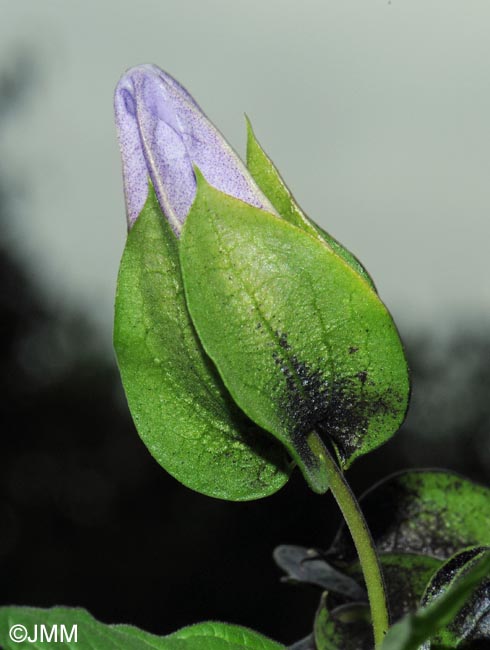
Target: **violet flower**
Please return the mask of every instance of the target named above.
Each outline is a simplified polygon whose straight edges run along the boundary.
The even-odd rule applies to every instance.
[[[143,208],[148,192],[148,178],[152,182],[160,205],[174,232],[178,237],[196,194],[196,181],[193,166],[197,166],[209,184],[223,192],[259,208],[275,213],[270,203],[261,192],[238,157],[220,133],[206,117],[189,93],[174,79],[155,65],[147,64],[135,67],[126,72],[120,80],[115,90],[115,115],[122,160],[128,227],[132,226]]]

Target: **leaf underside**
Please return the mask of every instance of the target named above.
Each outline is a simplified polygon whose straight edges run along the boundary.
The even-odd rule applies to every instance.
[[[409,390],[407,369],[402,347],[392,319],[376,294],[350,266],[321,241],[285,221],[217,191],[199,177],[196,199],[183,229],[180,247],[182,269],[189,309],[203,346],[215,363],[228,389],[239,406],[251,419],[278,438],[286,447],[316,491],[325,491],[320,437],[334,445],[343,468],[347,468],[355,459],[382,444],[398,429],[405,415]]]
[[[186,306],[178,255],[178,241],[161,212],[153,191],[149,191],[148,201],[128,236],[119,272],[115,312],[114,343],[124,388],[136,427],[143,441],[157,461],[172,475],[190,488],[210,496],[233,500],[255,499],[276,492],[288,480],[289,470],[287,456],[281,446],[274,438],[254,424],[237,408],[210,360],[205,354],[193,327]]]

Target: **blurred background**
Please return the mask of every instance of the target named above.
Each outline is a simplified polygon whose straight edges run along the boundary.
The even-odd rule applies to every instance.
[[[160,635],[198,620],[215,619],[245,624],[288,643],[309,633],[319,593],[282,584],[270,553],[279,542],[326,548],[340,519],[330,496],[313,496],[297,475],[277,496],[249,504],[222,503],[193,493],[170,478],[151,458],[134,430],[119,381],[111,344],[112,310],[118,264],[126,237],[120,165],[112,116],[112,91],[124,69],[142,62],[156,62],[182,82],[241,154],[245,148],[244,111],[250,116],[258,136],[306,211],[364,261],[402,333],[413,373],[413,396],[407,423],[389,444],[356,463],[349,476],[357,493],[395,469],[416,466],[445,466],[488,484],[490,480],[490,286],[487,261],[490,230],[490,54],[488,2],[304,0],[300,3],[169,0],[101,3],[54,0],[14,3],[2,0],[0,31],[0,338],[1,353],[0,598],[2,603],[84,606],[101,621],[133,623]]]

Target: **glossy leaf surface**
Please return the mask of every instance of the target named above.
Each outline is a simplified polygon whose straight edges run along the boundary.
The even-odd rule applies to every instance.
[[[324,243],[281,219],[223,194],[211,187],[200,176],[197,196],[183,230],[180,248],[183,275],[189,309],[200,338],[236,402],[252,420],[275,435],[286,447],[315,491],[322,492],[328,487],[322,461],[323,448],[318,433],[334,444],[343,467],[348,467],[355,458],[377,447],[394,434],[405,416],[409,389],[407,369],[402,347],[393,321],[376,294],[359,275]]]
[[[315,237],[319,237],[341,257],[375,290],[374,284],[371,277],[356,257],[329,234],[306,216],[299,206],[273,163],[265,152],[256,138],[251,125],[247,119],[247,167],[259,187],[280,215],[289,222]]]
[[[0,607],[0,645],[6,650],[71,650],[75,648],[97,650],[179,650],[283,650],[283,646],[247,628],[222,623],[208,622],[188,627],[166,636],[157,636],[128,625],[107,625],[97,621],[86,610],[56,607],[51,609],[43,609],[23,607]],[[9,636],[9,632],[15,625],[18,629],[18,634],[23,635],[23,626],[31,640],[35,638],[37,625],[37,641],[13,641]],[[66,635],[61,639],[62,625],[71,634],[73,625],[77,625],[77,640],[68,641]],[[53,626],[56,626],[57,639],[41,640],[41,626],[45,626],[48,634],[52,634]]]
[[[440,650],[443,646],[436,641],[433,645],[421,645],[432,639],[437,639],[436,635],[443,629],[450,625],[456,616],[460,615],[475,590],[490,574],[490,554],[487,552],[479,557],[460,578],[453,581],[443,593],[429,604],[414,614],[406,616],[389,630],[383,643],[382,650],[418,650],[422,647]],[[467,647],[471,648],[471,642]],[[450,648],[456,647],[450,644]]]
[[[214,367],[203,351],[187,311],[178,258],[178,241],[161,212],[152,191],[144,209],[129,234],[120,269],[117,289],[114,340],[120,372],[131,412],[138,432],[155,459],[172,475],[190,488],[211,496],[234,500],[246,500],[265,496],[279,490],[288,479],[287,457],[279,443],[271,436],[252,423],[234,404]]]
[[[380,552],[408,552],[428,555],[445,560],[463,547],[479,545],[490,545],[490,489],[452,473],[434,470],[416,470],[394,474],[370,489],[360,498],[360,504],[375,543]],[[347,561],[355,559],[356,553],[347,530],[343,524],[328,553]]]

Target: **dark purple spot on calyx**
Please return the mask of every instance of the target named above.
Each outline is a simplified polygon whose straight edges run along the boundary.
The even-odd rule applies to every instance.
[[[136,114],[136,104],[134,99],[130,92],[126,89],[122,89],[121,93],[123,98],[124,104],[127,111],[130,115],[135,116]]]

